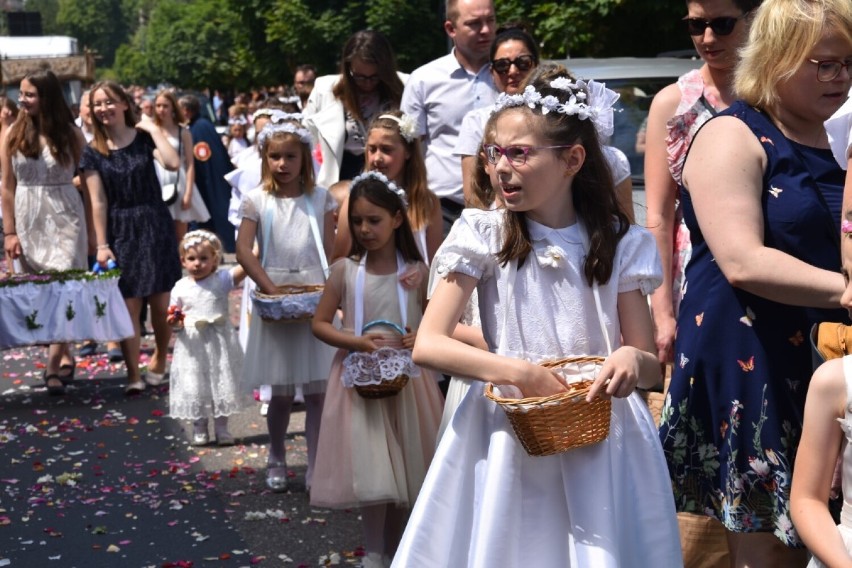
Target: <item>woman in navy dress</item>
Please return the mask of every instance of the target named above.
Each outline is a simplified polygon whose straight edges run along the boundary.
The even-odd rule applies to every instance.
[[[839,270],[839,242],[843,173],[833,161],[823,123],[843,103],[851,82],[848,68],[825,62],[848,61],[852,53],[852,7],[848,1],[766,0],[756,13],[736,77],[735,90],[743,99],[709,121],[695,137],[683,170],[684,219],[690,231],[693,253],[686,270],[685,292],[678,319],[674,372],[660,427],[678,510],[717,517],[726,527],[732,565],[803,566],[807,559],[790,520],[789,501],[791,470],[800,436],[805,397],[812,370],[808,334],[813,323],[848,319],[838,304],[845,285]]]
[[[180,165],[177,153],[153,121],[135,121],[132,101],[119,85],[108,80],[94,85],[89,99],[94,128],[94,140],[84,150],[80,165],[91,195],[94,225],[97,238],[97,260],[103,267],[112,258],[122,271],[119,284],[136,331],[134,338],[122,341],[121,347],[127,367],[128,381],[126,392],[130,394],[143,391],[147,382],[142,379],[138,365],[141,339],[139,318],[144,299],[150,305],[156,348],[148,366],[146,381],[154,386],[162,381],[165,371],[167,350],[171,332],[166,320],[170,291],[181,275],[181,271],[172,219],[164,202],[154,165],[155,158],[167,169],[174,170]]]

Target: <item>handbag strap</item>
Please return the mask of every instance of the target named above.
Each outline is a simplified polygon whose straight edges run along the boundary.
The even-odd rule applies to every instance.
[[[498,349],[498,353],[505,354],[508,342],[506,333],[510,308],[514,307],[514,285],[516,280],[518,268],[517,258],[510,261],[506,270],[505,284],[504,289],[506,293],[503,303],[503,309],[500,339]],[[599,290],[599,286],[597,281],[593,281],[592,288],[598,322],[606,345],[607,356],[611,355],[612,349],[610,338],[604,322],[605,322]],[[579,233],[585,249],[589,251],[589,241],[584,226],[578,220],[579,226]]]
[[[182,141],[183,127],[178,124],[178,147],[177,151],[179,159],[179,165],[177,169],[176,175],[175,182],[176,187],[179,187],[180,171],[183,163],[182,148]]]
[[[366,263],[367,253],[365,252],[361,258],[356,273],[354,297],[354,330],[357,337],[363,335],[364,319],[364,292],[366,276]],[[407,325],[407,295],[408,291],[402,286],[401,276],[405,269],[405,262],[398,250],[396,254],[397,260],[397,278],[396,283],[400,314],[402,324],[400,327],[404,330]]]

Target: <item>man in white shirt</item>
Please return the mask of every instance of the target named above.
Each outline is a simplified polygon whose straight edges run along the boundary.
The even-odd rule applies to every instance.
[[[401,103],[402,110],[417,120],[423,141],[429,188],[440,198],[446,233],[465,205],[460,157],[453,154],[463,118],[472,109],[492,104],[497,96],[489,68],[489,51],[495,35],[496,19],[492,0],[447,0],[447,18],[443,27],[455,46],[451,53],[424,65],[413,72],[406,84]]]

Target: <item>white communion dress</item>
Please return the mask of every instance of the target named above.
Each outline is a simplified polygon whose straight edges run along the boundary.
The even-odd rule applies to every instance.
[[[653,419],[638,393],[612,401],[610,434],[603,442],[555,455],[531,458],[523,449],[502,409],[483,395],[485,383],[474,381],[444,432],[392,565],[399,568],[447,566],[458,567],[682,567],[681,551],[673,497],[664,457]],[[579,225],[554,230],[527,220],[534,250],[517,271],[512,296],[506,297],[507,270],[494,258],[502,243],[503,211],[465,210],[434,259],[440,276],[458,272],[476,278],[484,337],[492,352],[501,344],[505,355],[537,362],[566,356],[606,354],[602,325],[608,330],[610,344],[616,349],[620,339],[617,294],[639,289],[646,295],[661,283],[661,269],[653,239],[643,228],[631,227],[618,246],[611,279],[599,289],[604,321],[598,319],[593,293],[582,273],[585,251]],[[509,308],[504,325],[503,310]]]

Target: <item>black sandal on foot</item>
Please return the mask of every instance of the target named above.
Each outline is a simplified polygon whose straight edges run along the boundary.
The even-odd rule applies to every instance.
[[[61,378],[56,374],[52,374],[48,375],[46,371],[42,378],[47,391],[50,396],[60,396],[65,394],[65,385],[61,383]],[[53,380],[60,381],[59,385],[49,383]]]
[[[62,364],[59,369],[58,377],[62,383],[66,386],[74,381],[76,367],[76,363],[70,363]]]

